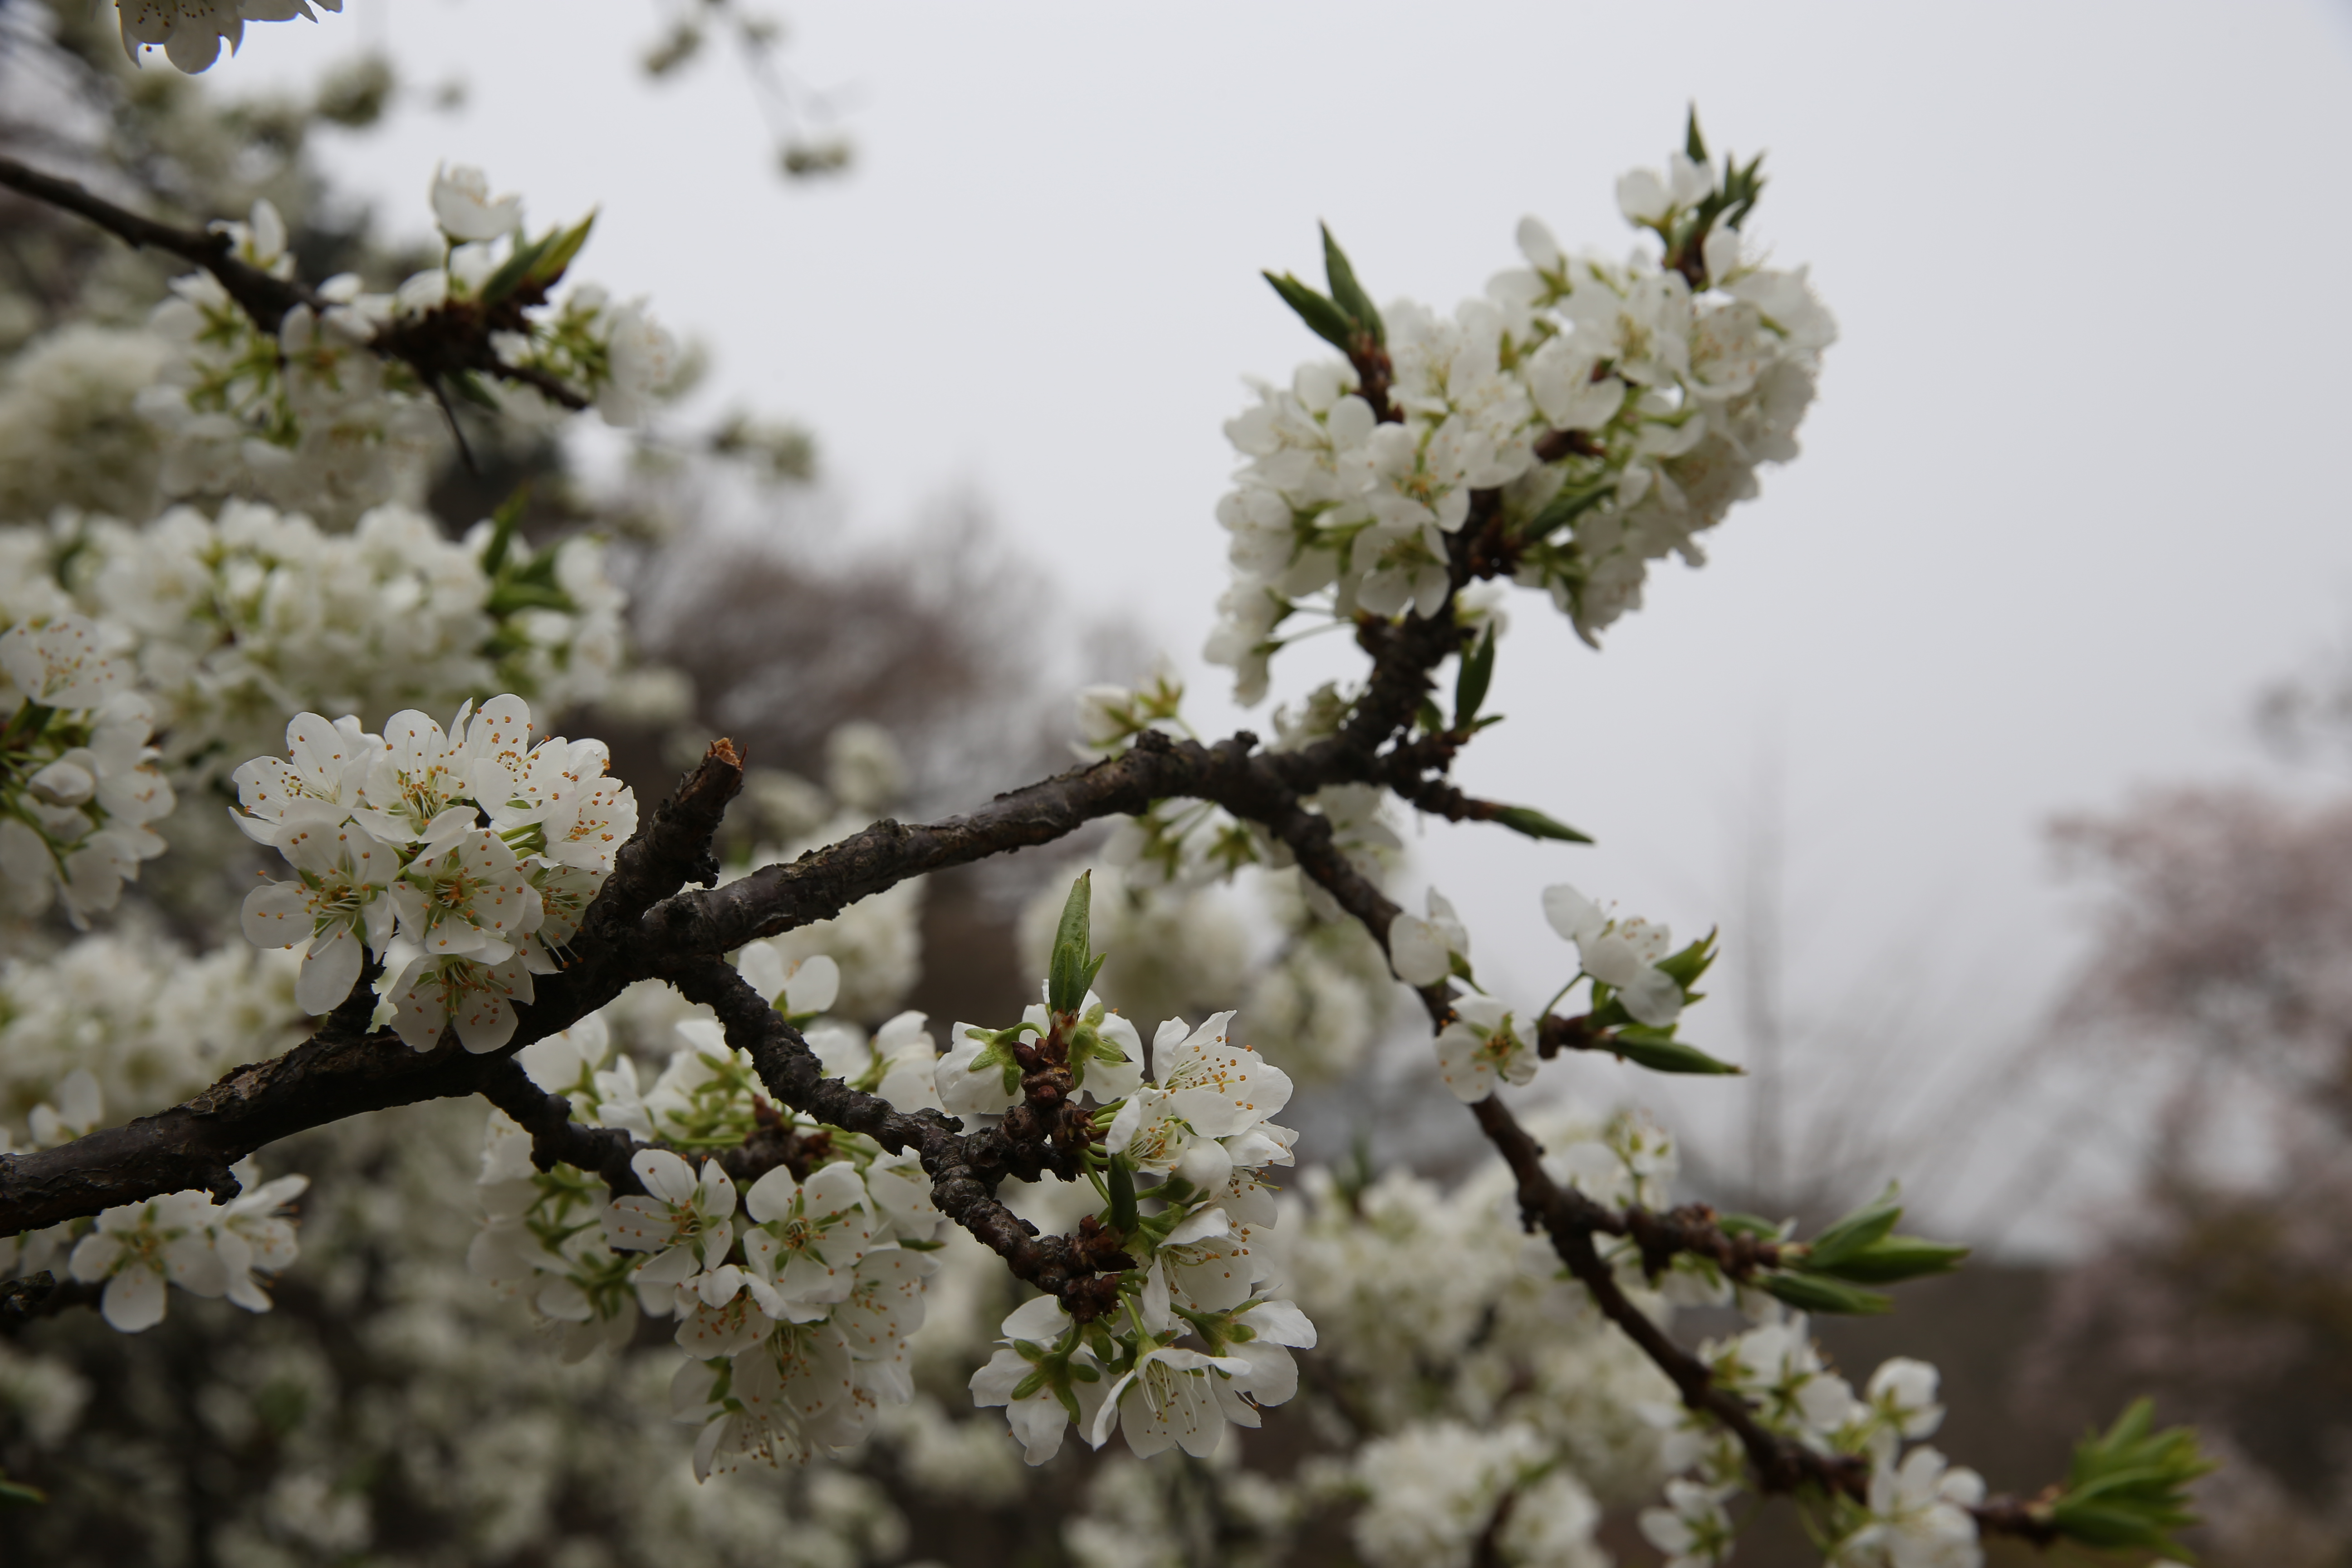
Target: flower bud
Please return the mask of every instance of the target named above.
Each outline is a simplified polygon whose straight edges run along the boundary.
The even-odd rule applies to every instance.
[[[36,797],[47,804],[61,806],[78,806],[89,800],[95,792],[96,781],[89,770],[70,761],[59,760],[39,770],[27,782],[27,787]]]

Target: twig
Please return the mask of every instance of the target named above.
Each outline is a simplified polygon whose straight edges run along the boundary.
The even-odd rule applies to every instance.
[[[71,1279],[58,1280],[51,1271],[45,1269],[31,1275],[0,1282],[0,1335],[13,1335],[28,1323],[80,1306],[96,1306],[102,1293],[102,1287]]]
[[[142,216],[97,196],[78,183],[43,174],[9,158],[0,156],[0,184],[89,220],[136,247],[162,249],[207,269],[263,331],[276,335],[286,314],[297,305],[323,308],[318,297],[298,283],[275,277],[235,256],[228,234],[180,228]]]
[[[185,229],[147,218],[93,195],[78,183],[43,174],[9,158],[0,157],[0,184],[84,218],[134,247],[164,250],[206,269],[262,331],[277,336],[288,313],[299,305],[322,312],[330,303],[299,282],[276,277],[236,257],[228,234]],[[544,296],[519,293],[487,313],[472,300],[454,300],[419,316],[394,321],[373,336],[368,346],[379,355],[408,363],[443,405],[461,449],[466,445],[441,384],[453,372],[487,374],[532,387],[565,408],[576,411],[589,407],[589,399],[542,368],[506,364],[490,346],[493,331],[519,328],[523,309],[541,302]]]

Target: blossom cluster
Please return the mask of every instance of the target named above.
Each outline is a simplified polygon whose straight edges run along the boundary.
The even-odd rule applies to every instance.
[[[144,697],[129,688],[122,661],[110,654],[102,627],[69,613],[16,624],[0,637],[0,901],[16,916],[37,913],[59,894],[76,926],[86,926],[89,914],[113,909],[124,880],[137,877],[139,863],[163,854],[165,844],[147,825],[173,809],[173,789],[154,764],[150,710]]]
[[[308,516],[233,500],[209,517],[194,507],[174,507],[144,526],[61,512],[47,527],[0,527],[0,623],[36,628],[67,620],[87,625],[103,658],[85,668],[111,690],[135,689],[149,703],[169,768],[184,784],[276,742],[288,715],[306,710],[384,714],[407,706],[443,709],[484,688],[517,690],[551,711],[598,697],[620,660],[622,601],[596,540],[575,537],[520,560],[486,521],[462,542],[446,539],[429,517],[399,505],[374,508],[348,533],[323,532]],[[21,694],[13,674],[0,700]]]
[[[271,1301],[255,1274],[276,1274],[290,1265],[299,1253],[293,1223],[283,1212],[308,1186],[308,1178],[298,1173],[259,1184],[257,1170],[249,1159],[234,1173],[249,1188],[224,1205],[202,1190],[187,1190],[104,1211],[74,1246],[67,1268],[75,1280],[102,1285],[100,1313],[120,1332],[138,1333],[162,1321],[166,1312],[166,1281],[200,1297],[225,1297],[248,1311],[268,1311]]]
[[[447,731],[419,710],[393,714],[381,735],[364,731],[357,719],[300,714],[287,727],[288,758],[255,758],[234,772],[242,809],[231,817],[255,841],[279,851],[299,875],[253,889],[242,906],[243,931],[255,946],[303,948],[295,999],[307,1013],[324,1013],[340,1005],[360,981],[370,954],[382,963],[379,1014],[415,1050],[431,1050],[450,1026],[468,1051],[496,1050],[513,1037],[516,1003],[533,999],[532,974],[551,973],[637,820],[634,793],[605,774],[608,752],[601,741],[537,740],[528,703],[510,694],[461,708]]]
[[[1587,641],[1639,602],[1648,563],[1675,552],[1696,564],[1699,535],[1757,489],[1758,465],[1788,460],[1835,323],[1814,297],[1804,271],[1770,268],[1737,227],[1744,206],[1717,222],[1719,186],[1735,178],[1677,153],[1664,175],[1639,170],[1620,184],[1620,207],[1635,226],[1678,237],[1684,255],[1570,256],[1534,217],[1517,232],[1523,261],[1448,317],[1408,300],[1373,310],[1334,247],[1329,251],[1341,322],[1311,312],[1335,304],[1276,280],[1318,331],[1349,346],[1349,357],[1302,363],[1287,388],[1260,385],[1257,403],[1225,427],[1244,463],[1218,509],[1234,572],[1206,657],[1234,669],[1241,701],[1259,701],[1286,620],[1310,609],[1337,619],[1437,614],[1451,590],[1447,540],[1478,514],[1516,552],[1517,583],[1545,589]],[[1384,363],[1387,385],[1366,385],[1364,364]]]
[[[1699,1351],[1718,1383],[1747,1402],[1765,1427],[1821,1453],[1859,1456],[1870,1464],[1871,1479],[1864,1500],[1836,1499],[1830,1516],[1825,1555],[1840,1568],[1979,1568],[1983,1555],[1970,1509],[1986,1496],[1982,1478],[1916,1441],[1933,1435],[1942,1421],[1937,1368],[1910,1357],[1891,1358],[1874,1371],[1862,1394],[1826,1363],[1807,1332],[1806,1320],[1764,1301],[1754,1306],[1755,1326],[1736,1336],[1707,1342]],[[1641,1529],[1675,1568],[1717,1568],[1731,1553],[1736,1535],[1727,1504],[1745,1488],[1742,1456],[1727,1434],[1700,1426],[1686,1413],[1661,1407],[1655,1416],[1667,1432],[1667,1464],[1686,1473],[1667,1484],[1665,1504],[1643,1510]]]
[[[11,954],[0,967],[0,1152],[6,1152],[20,1128],[37,1148],[98,1125],[98,1105],[111,1105],[123,1115],[149,1114],[195,1093],[227,1068],[291,1046],[299,1016],[291,994],[299,961],[289,954],[255,952],[241,942],[194,957],[139,921],[77,939],[51,955]],[[90,1085],[79,1110],[71,1087],[79,1079]]]
[[[1037,1059],[1024,1037],[1062,1044],[1077,1083],[1101,1103],[1087,1124],[1102,1140],[1097,1180],[1107,1205],[1094,1219],[1138,1265],[1120,1275],[1119,1310],[1080,1323],[1056,1298],[1038,1297],[1003,1321],[1002,1346],[971,1381],[976,1405],[1003,1406],[1033,1466],[1058,1452],[1069,1422],[1097,1449],[1119,1430],[1138,1458],[1178,1447],[1199,1458],[1217,1451],[1226,1426],[1258,1426],[1261,1408],[1287,1402],[1298,1383],[1289,1347],[1312,1347],[1315,1327],[1294,1303],[1261,1289],[1271,1273],[1264,1239],[1278,1216],[1274,1193],[1260,1175],[1264,1166],[1292,1164],[1293,1132],[1272,1122],[1292,1093],[1288,1077],[1230,1037],[1233,1013],[1218,1013],[1195,1028],[1177,1017],[1156,1030],[1148,1078],[1139,1032],[1089,991],[1074,1009],[1055,1010],[1048,998],[1008,1030],[958,1025],[956,1044],[934,1069],[942,1101],[952,1114],[981,1115],[1012,1109]]]
[[[1363,1444],[1319,1479],[1318,1490],[1362,1502],[1350,1528],[1358,1553],[1376,1568],[1470,1563],[1491,1529],[1504,1563],[1592,1562],[1595,1502],[1620,1507],[1654,1497],[1663,1479],[1659,1436],[1647,1413],[1673,1404],[1673,1385],[1596,1311],[1543,1241],[1521,1234],[1511,1173],[1492,1161],[1450,1189],[1407,1171],[1309,1170],[1286,1211],[1276,1268],[1324,1332],[1320,1376]],[[1629,1113],[1597,1119],[1572,1111],[1546,1117],[1534,1129],[1548,1151],[1547,1171],[1607,1203],[1661,1199],[1673,1174],[1673,1146],[1651,1122]],[[1648,1289],[1634,1258],[1620,1266],[1620,1283],[1662,1321],[1674,1309]]]
[[[727,1047],[715,1022],[696,1018],[677,1026],[684,1044],[652,1086],[642,1088],[628,1055],[613,1056],[604,1020],[594,1016],[523,1051],[523,1067],[542,1088],[567,1095],[581,1121],[662,1142],[632,1157],[644,1194],[612,1198],[597,1178],[565,1165],[536,1171],[528,1137],[502,1116],[492,1117],[478,1190],[487,1222],[468,1254],[474,1271],[525,1298],[571,1360],[626,1343],[638,1313],[676,1319],[675,1342],[688,1354],[670,1384],[673,1415],[699,1428],[694,1454],[698,1476],[836,1450],[860,1441],[883,1405],[904,1405],[913,1394],[907,1341],[923,1321],[923,1290],[940,1220],[919,1163],[845,1131],[798,1119],[768,1104],[748,1057]],[[790,972],[753,962],[746,977],[771,982],[770,1000],[795,1017],[831,1006],[839,977],[830,959],[817,958]],[[925,1063],[936,1057],[915,1014],[870,1040],[841,1025],[832,1028],[833,1052],[877,1061],[918,1037]],[[716,1154],[751,1146],[764,1152],[765,1169],[739,1184]],[[912,1072],[916,1098],[929,1088],[926,1074]]]
[[[224,1204],[204,1190],[184,1190],[0,1240],[0,1279],[59,1268],[79,1282],[102,1286],[99,1306],[107,1323],[123,1333],[139,1333],[161,1321],[166,1313],[167,1282],[200,1296],[228,1299],[249,1311],[267,1312],[272,1304],[257,1274],[275,1275],[295,1261],[299,1249],[288,1205],[308,1187],[308,1178],[296,1173],[262,1184],[257,1162],[248,1157],[231,1171],[244,1191]],[[26,1120],[35,1147],[53,1146],[84,1135],[104,1123],[106,1095],[88,1068],[75,1068],[52,1087],[53,1102],[37,1104]],[[8,1137],[0,1128],[0,1155],[7,1152]]]
[[[596,405],[608,424],[637,425],[678,368],[677,345],[638,303],[616,305],[593,286],[575,288],[547,314],[538,314],[587,237],[588,223],[526,241],[518,198],[491,199],[481,171],[464,166],[437,171],[429,195],[446,245],[443,265],[413,274],[390,293],[369,292],[355,273],[329,278],[271,330],[257,321],[210,271],[178,278],[149,326],[170,348],[156,384],[139,395],[136,406],[168,436],[161,481],[167,493],[259,495],[340,520],[391,500],[414,501],[441,436],[444,400],[455,395],[543,425],[561,412],[535,388],[456,369],[429,380],[387,345],[484,335],[502,369],[552,375]],[[291,280],[294,266],[286,223],[265,198],[246,221],[215,223],[235,258],[274,278]]]
[[[1613,919],[1569,884],[1544,889],[1543,905],[1549,924],[1577,947],[1580,970],[1533,1017],[1524,1017],[1498,998],[1483,992],[1454,998],[1450,1018],[1433,1041],[1442,1077],[1452,1093],[1466,1103],[1483,1100],[1501,1084],[1524,1085],[1533,1079],[1539,1061],[1535,1035],[1541,1019],[1578,982],[1591,982],[1591,1009],[1580,1021],[1597,1030],[1614,1027],[1602,1043],[1646,1067],[1671,1071],[1729,1070],[1674,1037],[1674,1028],[1692,994],[1688,988],[1711,961],[1710,942],[1673,952],[1669,928],[1637,917]],[[1391,962],[1399,978],[1419,989],[1460,979],[1475,988],[1468,931],[1449,901],[1433,887],[1426,895],[1426,918],[1401,912],[1391,922],[1388,937]]]

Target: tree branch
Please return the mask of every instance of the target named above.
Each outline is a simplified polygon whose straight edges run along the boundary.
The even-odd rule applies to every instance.
[[[435,1050],[415,1053],[392,1032],[370,1030],[374,1000],[362,984],[307,1040],[279,1058],[235,1068],[204,1093],[174,1108],[36,1152],[0,1156],[0,1236],[17,1234],[178,1191],[200,1187],[225,1200],[240,1190],[228,1167],[271,1142],[362,1112],[484,1091],[497,1083],[514,1052],[600,1008],[649,971],[635,961],[627,938],[643,909],[689,878],[716,879],[708,845],[726,805],[741,787],[742,764],[730,744],[718,742],[672,799],[657,805],[615,857],[615,867],[583,920],[564,973],[538,979],[534,1002],[520,1007],[513,1040],[499,1053],[471,1056],[446,1032]]]
[[[0,156],[0,184],[88,220],[137,248],[156,248],[177,256],[208,270],[257,326],[275,335],[289,310],[303,304],[323,309],[323,301],[299,284],[275,277],[235,257],[228,234],[183,229],[142,216],[97,196],[78,183],[42,174],[9,158]]]
[[[30,1322],[79,1307],[97,1305],[102,1294],[102,1287],[68,1279],[60,1280],[49,1270],[45,1269],[28,1276],[0,1281],[0,1336],[12,1336]]]
[[[236,257],[228,234],[184,228],[152,220],[97,196],[75,182],[43,174],[10,158],[0,157],[0,184],[81,217],[138,248],[156,248],[182,258],[207,270],[259,329],[274,337],[281,331],[286,315],[299,305],[323,312],[331,304],[299,281],[278,278]],[[540,300],[515,298],[488,314],[472,300],[455,300],[418,316],[396,321],[377,332],[368,346],[380,355],[410,364],[428,386],[437,387],[446,377],[460,372],[485,374],[531,386],[565,408],[576,411],[589,407],[589,399],[545,370],[504,363],[489,344],[492,331],[517,328],[523,307]]]
[[[1049,1173],[1068,1181],[1084,1175],[1076,1153],[1044,1140],[1016,1141],[1001,1127],[961,1135],[961,1123],[936,1111],[902,1112],[880,1096],[852,1089],[839,1078],[829,1078],[802,1036],[723,960],[712,956],[680,964],[668,976],[687,998],[710,1006],[718,1014],[730,1046],[749,1053],[762,1081],[780,1102],[825,1123],[871,1139],[892,1152],[914,1149],[933,1183],[933,1201],[941,1213],[1002,1256],[1016,1277],[1059,1299],[1078,1321],[1089,1321],[1117,1302],[1118,1284],[1108,1275],[1134,1265],[1110,1240],[1042,1235],[995,1198],[996,1185],[1009,1174],[1029,1181]]]

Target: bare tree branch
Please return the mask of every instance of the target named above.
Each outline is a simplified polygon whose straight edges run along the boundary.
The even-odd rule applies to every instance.
[[[0,156],[0,184],[84,218],[138,248],[156,248],[177,256],[208,270],[262,331],[276,334],[288,312],[299,304],[322,308],[322,300],[298,283],[277,278],[235,257],[228,234],[184,229],[142,216],[97,196],[78,183],[42,174],[9,158]]]

